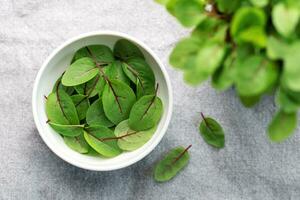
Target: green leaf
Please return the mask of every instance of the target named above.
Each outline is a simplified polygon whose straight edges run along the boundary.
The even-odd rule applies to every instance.
[[[150,66],[143,60],[139,58],[133,58],[128,60],[128,61],[123,63],[123,69],[125,73],[133,82],[137,84],[137,98],[139,98],[142,96],[149,94],[154,94],[155,90],[155,78],[154,73]]]
[[[71,96],[71,98],[76,108],[78,114],[79,120],[81,120],[85,119],[87,111],[90,105],[88,100],[87,96],[79,94]]]
[[[117,140],[112,130],[111,130],[106,127],[102,126],[92,126],[85,129],[84,133],[84,137],[88,144],[95,150],[100,154],[106,157],[114,157],[122,153],[122,150],[118,147],[117,142]]]
[[[127,84],[128,85],[130,85],[130,81],[123,70],[122,63],[120,61],[116,61],[112,63],[107,67],[105,69],[105,73],[108,77],[110,79],[116,79],[121,81]]]
[[[285,56],[284,61],[284,67],[283,72],[282,79],[285,85],[290,89],[296,91],[300,91],[300,78],[299,80],[300,72],[300,64],[299,66],[300,59],[299,55],[300,45],[300,41],[297,40],[297,41],[290,45],[289,46],[289,51],[287,55]]]
[[[60,76],[53,87],[52,92],[54,92],[58,89],[60,90],[64,90],[68,95],[72,95],[72,94],[74,91],[74,87],[67,87],[63,85],[62,85],[61,81],[62,75],[61,78]]]
[[[197,24],[207,17],[204,13],[204,5],[202,1],[196,0],[188,0],[190,1],[184,0],[169,0],[169,1],[166,6],[167,10],[175,17],[176,17],[183,26],[189,27],[197,25]]]
[[[156,128],[156,127],[143,131],[135,131],[131,129],[130,128],[128,124],[128,120],[124,120],[126,121],[123,121],[117,125],[114,132],[115,136],[121,138],[119,139],[118,140],[118,145],[122,150],[131,151],[135,150],[139,148],[149,141],[152,137],[155,132]]]
[[[159,182],[164,182],[169,180],[176,176],[183,168],[187,165],[190,158],[188,151],[188,150],[191,146],[191,145],[186,148],[180,146],[173,149],[155,166],[154,173],[154,179]]]
[[[50,122],[49,121],[49,125],[58,133],[64,136],[75,137],[73,136],[78,136],[83,133],[84,125],[63,125]]]
[[[283,36],[288,37],[294,32],[297,25],[299,21],[300,14],[300,10],[291,6],[288,6],[283,3],[278,3],[278,4],[274,6],[272,13],[272,20],[275,27],[278,32]]]
[[[237,67],[236,86],[238,93],[242,96],[257,96],[261,94],[271,88],[276,82],[279,74],[279,70],[276,64],[268,60],[262,56],[252,56],[247,58],[241,63]]]
[[[250,0],[251,3],[255,6],[260,7],[264,7],[268,5],[269,1],[270,0]]]
[[[72,65],[68,67],[62,78],[62,84],[65,86],[74,86],[82,84],[86,82],[87,82],[93,78],[99,73],[99,69],[97,68],[95,63],[94,63],[93,59],[86,57],[75,61]]]
[[[80,153],[85,154],[89,152],[89,146],[85,140],[83,136],[83,132],[82,130],[82,134],[78,136],[74,137],[70,137],[64,136],[63,138],[66,145],[75,151]]]
[[[144,59],[144,56],[142,52],[137,45],[130,41],[123,39],[121,39],[117,41],[114,47],[114,49],[113,51],[116,58],[123,60],[121,61],[126,60],[130,58],[137,57]]]
[[[185,70],[184,77],[185,81],[190,84],[193,85],[199,84],[205,80],[216,71],[221,64],[222,61],[226,51],[224,46],[222,44],[216,43],[208,43],[204,46],[202,46],[195,59],[195,63],[194,67],[187,70]]]
[[[230,88],[233,85],[236,74],[237,53],[235,52],[234,52],[229,56],[228,56],[223,65],[223,66],[218,69],[213,75],[212,80],[212,84],[214,88],[221,90],[226,90]]]
[[[92,58],[92,57],[89,51],[90,50],[95,56],[96,61],[100,63],[109,63],[114,61],[114,57],[111,49],[108,47],[104,45],[89,45],[91,46],[84,47],[78,50],[75,54],[72,61],[73,62],[82,58],[87,57]]]
[[[163,105],[161,99],[155,95],[148,95],[141,97],[133,106],[130,113],[128,122],[131,129],[137,131],[147,130],[156,126],[160,120],[163,113]]]
[[[267,54],[269,58],[274,60],[279,59],[284,59],[289,53],[289,47],[286,43],[279,39],[272,36],[268,38],[267,47]]]
[[[268,134],[270,139],[275,142],[280,142],[288,138],[295,130],[297,126],[297,114],[296,112],[292,113],[286,113],[282,111],[279,111],[274,118],[268,128]]]
[[[217,6],[218,6],[218,10],[222,12],[223,13],[231,13],[235,11],[241,4],[241,0],[231,0],[229,3],[228,0],[216,0]]]
[[[233,18],[231,25],[231,30],[230,28],[231,35],[236,42],[239,43],[248,42],[258,46],[259,47],[264,47],[266,44],[266,36],[265,32],[266,18],[264,11],[258,8],[252,7],[243,7],[236,12]]]
[[[130,87],[124,83],[118,80],[110,80],[106,85],[103,92],[102,99],[104,111],[106,116],[109,120],[115,124],[117,124],[124,120],[128,118],[131,109],[136,100],[135,94],[134,93]]]
[[[260,100],[261,96],[257,95],[259,96],[239,96],[241,102],[244,106],[248,108],[252,107],[257,104]]]
[[[214,147],[219,148],[223,148],[225,144],[225,139],[224,132],[220,124],[212,118],[206,117],[201,113],[203,119],[201,123],[200,122],[199,130],[205,142]]]
[[[87,111],[86,118],[87,123],[91,126],[95,126],[99,125],[107,127],[111,127],[115,125],[110,121],[109,121],[105,115],[103,108],[103,105],[101,99],[98,99],[91,105]]]
[[[298,92],[290,91],[282,87],[278,89],[276,96],[276,104],[286,113],[292,113],[297,112],[297,111],[300,106],[300,92]]]
[[[79,94],[86,95],[90,98],[102,93],[102,92],[104,88],[105,82],[101,75],[98,75],[89,81],[83,84],[76,86],[75,85],[75,89]]]
[[[189,37],[191,38],[186,38],[177,43],[170,56],[170,63],[174,68],[183,69],[183,70],[192,68],[194,66],[197,55],[203,42],[198,38],[194,37]]]
[[[70,96],[69,96],[62,90],[58,89],[55,93],[51,93],[47,98],[46,105],[46,112],[48,119],[50,122],[64,125],[71,125],[69,124],[75,125],[79,124],[79,119],[78,117],[76,108]]]

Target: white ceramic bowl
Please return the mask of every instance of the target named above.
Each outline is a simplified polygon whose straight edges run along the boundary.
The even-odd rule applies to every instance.
[[[46,60],[39,71],[34,84],[32,103],[34,120],[40,135],[49,148],[58,156],[69,163],[78,167],[90,170],[105,171],[120,169],[135,163],[143,158],[147,155],[158,145],[165,133],[171,117],[173,101],[172,96],[172,91],[168,75],[163,65],[156,55],[142,42],[134,38],[123,33],[108,31],[99,31],[83,34],[69,40],[56,49],[54,51]],[[45,102],[44,95],[48,95],[50,93],[55,82],[58,78],[68,66],[75,52],[82,47],[94,44],[103,44],[112,47],[120,38],[124,38],[138,45],[144,54],[147,61],[149,63],[155,74],[156,80],[159,84],[159,91],[158,96],[162,99],[164,107],[164,112],[161,120],[155,133],[150,141],[140,148],[132,152],[126,152],[114,158],[110,158],[106,159],[97,157],[93,157],[77,153],[66,146],[61,136],[54,131],[47,123],[46,125],[47,117],[45,111]]]

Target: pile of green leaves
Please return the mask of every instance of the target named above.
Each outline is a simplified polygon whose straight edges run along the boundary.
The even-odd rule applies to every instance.
[[[105,157],[113,157],[122,153],[122,151],[132,151],[144,145],[153,135],[159,122],[163,112],[163,105],[161,100],[157,95],[158,86],[155,85],[155,77],[153,72],[139,48],[129,41],[123,39],[117,41],[112,51],[109,47],[102,45],[93,45],[81,48],[75,54],[70,65],[63,74],[56,82],[51,93],[46,98],[46,112],[48,119],[48,124],[58,133],[62,136],[66,144],[72,149],[80,153],[94,155],[101,155]]]
[[[275,93],[276,103],[279,109],[268,129],[269,138],[273,141],[279,142],[290,136],[297,127],[297,112],[300,106],[300,25],[299,21],[300,13],[300,1],[292,0],[175,0],[155,0],[166,6],[167,10],[180,21],[182,25],[193,28],[192,34],[177,44],[170,56],[170,62],[175,68],[183,71],[185,81],[193,86],[211,78],[212,86],[218,90],[225,90],[234,87],[242,103],[247,107],[254,106],[263,95]]]

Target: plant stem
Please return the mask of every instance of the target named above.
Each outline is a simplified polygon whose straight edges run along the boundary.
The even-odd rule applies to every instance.
[[[180,155],[176,157],[172,163],[173,164],[177,162],[188,150],[193,146],[191,145],[188,146],[188,147],[184,149],[184,150]]]
[[[115,137],[100,138],[99,138],[94,135],[95,134],[89,133],[92,137],[93,137],[102,142],[112,140],[118,140],[123,138],[126,137],[139,133],[136,131],[135,132],[124,134],[126,135]]]

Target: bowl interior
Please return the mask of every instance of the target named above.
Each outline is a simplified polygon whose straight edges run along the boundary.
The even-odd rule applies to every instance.
[[[87,169],[94,170],[101,170],[101,171],[118,169],[134,163],[146,156],[159,142],[163,136],[169,123],[171,112],[171,97],[169,81],[166,72],[153,53],[145,46],[141,43],[128,36],[120,34],[92,34],[72,39],[56,50],[48,59],[44,64],[39,73],[36,80],[33,96],[33,109],[35,121],[40,134],[44,141],[54,153],[66,161],[76,166]],[[48,95],[50,93],[55,82],[68,66],[75,52],[79,49],[85,46],[95,44],[103,44],[112,48],[116,41],[122,38],[125,38],[137,44],[144,54],[147,61],[155,73],[156,80],[159,84],[159,89],[158,96],[162,99],[164,107],[164,113],[156,131],[150,141],[140,148],[132,152],[125,152],[114,158],[108,158],[110,159],[89,156],[77,153],[66,146],[61,136],[58,134],[46,123],[47,119],[45,111],[45,102],[44,95]]]

